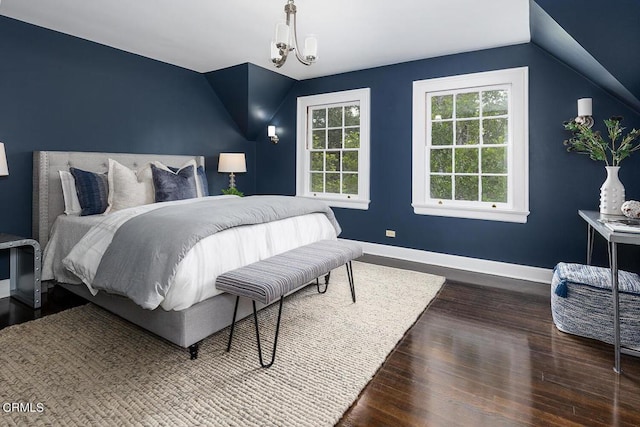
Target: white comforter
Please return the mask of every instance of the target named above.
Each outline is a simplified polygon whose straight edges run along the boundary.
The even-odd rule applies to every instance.
[[[182,310],[198,302],[221,293],[214,287],[217,276],[225,272],[318,240],[329,239],[336,239],[335,229],[324,214],[318,213],[285,219],[268,223],[237,227],[219,232],[202,240],[195,245],[180,263],[176,274],[165,298],[160,305],[164,310]],[[91,286],[102,257],[119,226],[135,215],[162,207],[165,203],[148,205],[123,210],[105,216],[87,232],[84,236],[63,259],[64,266],[82,281],[95,296],[96,292]],[[49,246],[56,248],[63,246],[56,243],[56,239],[63,238],[54,229]],[[54,250],[45,252],[45,265],[51,265],[47,258],[55,258]],[[194,199],[186,201],[168,202],[173,204],[196,203],[204,199]],[[55,270],[43,273],[56,275]],[[57,258],[61,258],[61,254],[57,254]]]

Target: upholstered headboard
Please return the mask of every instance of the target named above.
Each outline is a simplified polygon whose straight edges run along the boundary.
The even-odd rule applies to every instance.
[[[198,165],[204,167],[204,156],[140,154],[81,152],[35,151],[33,159],[33,221],[32,230],[33,238],[39,241],[40,245],[44,248],[48,240],[50,230],[56,218],[64,212],[64,202],[62,192],[62,187],[59,174],[59,170],[68,170],[72,166],[80,169],[101,173],[108,172],[108,159],[111,158],[132,169],[137,169],[151,161],[160,161],[171,166],[180,166],[190,159],[195,159]]]

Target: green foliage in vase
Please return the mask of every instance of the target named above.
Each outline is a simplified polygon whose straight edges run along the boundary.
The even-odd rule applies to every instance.
[[[631,155],[631,153],[640,149],[640,130],[633,129],[625,135],[622,134],[625,128],[621,126],[622,116],[615,116],[603,121],[607,128],[607,132],[610,140],[606,142],[599,131],[595,131],[583,124],[572,121],[565,122],[563,127],[573,133],[572,137],[563,142],[566,147],[568,152],[574,152],[582,154],[588,154],[592,160],[605,162],[607,166],[619,166],[622,160]]]
[[[242,197],[244,196],[244,193],[237,190],[238,189],[234,187],[232,188],[223,189],[221,190],[224,195],[236,195]]]

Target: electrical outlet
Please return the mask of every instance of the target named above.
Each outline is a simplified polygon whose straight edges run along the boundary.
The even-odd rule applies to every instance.
[[[385,232],[385,236],[388,237],[394,238],[396,237],[396,233],[395,230],[390,230],[388,228]]]

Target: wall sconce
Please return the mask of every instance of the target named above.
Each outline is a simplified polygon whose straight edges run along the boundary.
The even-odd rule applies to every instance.
[[[578,116],[573,120],[577,123],[585,126],[589,128],[593,127],[594,121],[592,115],[592,98],[582,98],[577,100],[578,110]]]
[[[5,148],[3,143],[0,143],[0,176],[8,176],[9,174],[7,161],[6,157]]]
[[[246,172],[246,162],[244,153],[220,153],[219,160],[218,172],[230,174],[230,184],[229,188],[235,188],[235,173],[241,173]]]
[[[268,128],[268,135],[270,139],[273,144],[277,144],[279,142],[279,138],[276,133],[276,129],[275,126],[271,125],[269,125]]]

